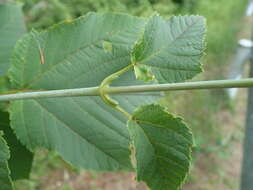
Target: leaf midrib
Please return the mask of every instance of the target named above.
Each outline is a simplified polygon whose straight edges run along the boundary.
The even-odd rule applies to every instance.
[[[134,121],[136,121],[137,125],[139,123],[137,122],[142,123],[149,125],[152,125],[160,128],[167,129],[167,130],[169,129],[165,127],[161,125],[157,124],[155,124],[151,122],[140,120],[139,120],[135,118]],[[172,129],[170,129],[170,130],[174,132],[179,136],[180,136],[184,139],[185,139],[186,142],[190,144],[192,144],[188,139],[177,131]]]
[[[138,127],[139,125],[140,127],[147,138],[152,146],[154,151],[155,157],[159,157],[168,159],[173,162],[177,165],[181,166],[180,165],[180,163],[174,162],[176,161],[170,159],[163,156],[159,156],[156,152],[155,150],[156,150],[154,146],[156,144],[162,144],[166,146],[167,146],[166,144],[157,142],[158,141],[151,140],[150,136],[148,135],[142,126],[137,123]],[[173,147],[169,147],[172,148],[177,152],[182,153],[187,159],[187,155],[184,155],[186,154],[182,152],[178,150],[177,150]]]
[[[119,169],[122,164],[118,161],[120,160],[116,160],[112,155],[107,152],[103,151],[103,149],[102,149],[84,137],[78,134],[79,133],[74,130],[74,128],[73,130],[70,126],[60,119],[46,108],[46,107],[39,103],[37,100],[33,99],[33,101],[49,114],[58,121],[64,125],[62,126],[64,126],[75,134],[79,137],[85,141],[89,144],[93,146],[96,149],[103,153],[109,157],[117,163],[118,163],[118,167]]]
[[[159,156],[156,152],[156,150],[154,146],[155,143],[151,140],[149,136],[143,128],[142,126],[137,123],[137,121],[140,122],[145,123],[144,121],[140,120],[134,120],[135,123],[136,121],[136,123],[142,130],[144,134],[148,140],[152,147],[154,152],[155,161],[159,163],[159,165],[157,169],[161,170],[162,171],[161,173],[164,178],[167,179],[167,177],[166,172],[163,171],[163,167],[160,166],[164,164],[162,164],[160,163],[160,159],[158,158],[168,159],[173,163],[180,167],[181,169],[179,170],[182,170],[181,166],[180,165],[180,164],[169,158],[163,156]],[[179,172],[179,176],[177,175],[176,174],[177,178],[181,179],[182,177]],[[176,184],[177,186],[177,181],[172,181],[174,185]],[[186,174],[185,174],[183,178],[187,177],[186,176]],[[156,125],[159,127],[160,127],[160,125]],[[183,154],[185,153],[180,152]],[[174,172],[177,173],[178,175],[178,172]],[[180,186],[182,183],[181,181]],[[166,127],[161,127],[164,128]],[[188,168],[187,170],[189,170]],[[183,171],[184,173],[184,170]]]
[[[193,25],[197,24],[200,20],[201,19],[196,19],[196,21],[192,23],[184,30],[179,35],[175,37],[174,38],[170,43],[169,45],[165,45],[163,46],[159,49],[154,52],[146,57],[142,60],[137,63],[141,64],[146,64],[142,62],[144,62],[152,57],[157,55],[166,48],[168,48],[172,46],[174,42],[180,39]]]

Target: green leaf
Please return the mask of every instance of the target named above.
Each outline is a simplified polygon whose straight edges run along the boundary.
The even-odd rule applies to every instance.
[[[0,134],[0,184],[1,190],[13,190],[13,184],[10,175],[10,171],[8,167],[8,161],[10,157],[9,149],[1,133]]]
[[[191,155],[191,150],[193,142],[191,132],[182,119],[174,116],[169,113],[161,106],[152,104],[152,105],[141,106],[133,115],[133,119],[128,121],[128,127],[132,141],[132,150],[135,162],[137,174],[137,180],[146,182],[149,187],[153,190],[178,190],[184,181],[189,170]]]
[[[74,21],[54,26],[47,31],[38,34],[28,35],[19,41],[15,49],[12,66],[9,73],[12,85],[19,89],[34,90],[48,90],[97,86],[109,75],[131,64],[131,50],[133,45],[138,38],[146,22],[144,19],[118,14],[99,14],[91,13]],[[11,118],[11,125],[18,137],[31,151],[38,147],[44,147],[57,152],[66,160],[76,166],[94,170],[113,170],[132,169],[129,157],[130,153],[129,148],[129,133],[125,126],[126,120],[122,114],[109,107],[102,101],[100,97],[75,97],[70,98],[56,98],[16,101],[11,102],[9,111]],[[115,95],[115,97],[127,111],[131,112],[141,103],[154,101],[153,97],[146,97],[144,102],[141,96],[120,97]],[[132,71],[123,76],[120,80],[116,81],[113,85],[137,84]],[[40,53],[38,43],[45,59],[45,64],[40,64]],[[109,48],[104,49],[104,44],[111,43]]]
[[[151,71],[150,67],[149,67],[145,65],[137,64],[139,65],[134,66],[135,75],[138,80],[142,80],[146,82],[151,81],[154,79],[154,75],[151,72]]]
[[[26,147],[21,144],[15,135],[10,127],[9,122],[9,114],[5,112],[0,111],[0,119],[1,117],[0,124],[0,131],[4,131],[4,137],[9,147],[11,155],[9,160],[8,163],[11,173],[11,178],[14,180],[29,178],[30,171],[32,166],[33,156],[31,152],[26,149]]]
[[[9,69],[10,63],[10,59],[14,46],[16,42],[21,36],[25,31],[25,26],[24,22],[21,8],[22,8],[20,4],[0,4],[0,75],[2,75],[6,74],[7,70]]]
[[[10,81],[9,80],[7,76],[0,76],[0,93],[2,94],[7,92],[11,87]]]
[[[155,16],[150,19],[145,28],[145,31],[142,37],[135,46],[132,55],[132,60],[135,65],[140,65],[138,64],[146,65],[151,68],[152,72],[160,83],[174,82],[178,82],[193,78],[197,74],[201,72],[201,68],[200,59],[203,53],[204,47],[205,19],[200,16],[174,16],[168,20],[164,20],[159,16]]]
[[[10,90],[11,89],[11,85],[9,80],[7,76],[5,74],[4,76],[0,76],[0,94],[4,94]],[[9,102],[0,102],[0,110],[2,110],[6,111],[9,104]]]

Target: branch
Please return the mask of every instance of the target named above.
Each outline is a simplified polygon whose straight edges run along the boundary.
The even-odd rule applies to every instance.
[[[105,92],[109,94],[124,94],[135,93],[152,92],[169,91],[184,90],[207,89],[230,88],[248,88],[253,87],[253,77],[248,79],[234,80],[222,80],[204,81],[194,82],[174,83],[162,84],[144,85],[128,86],[110,87],[106,88]],[[0,95],[0,101],[20,100],[23,99],[47,98],[60,97],[66,97],[89,96],[100,96],[99,87],[91,87],[89,88],[68,89],[62,90],[56,90],[29,92],[10,94],[4,95]]]

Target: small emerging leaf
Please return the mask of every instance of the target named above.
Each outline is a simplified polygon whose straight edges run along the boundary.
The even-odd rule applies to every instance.
[[[112,52],[113,47],[111,42],[105,41],[103,43],[103,49],[107,52]]]
[[[184,181],[189,170],[191,156],[192,140],[192,133],[181,118],[176,117],[167,112],[164,108],[158,105],[146,105],[140,107],[133,115],[133,119],[128,121],[128,127],[135,151],[134,152],[137,163],[136,169],[137,173],[137,180],[146,182],[149,187],[153,190],[178,190]]]
[[[151,72],[151,68],[145,65],[137,64],[139,65],[135,65],[134,67],[135,75],[138,80],[142,80],[146,82],[154,80],[155,77],[154,76]]]

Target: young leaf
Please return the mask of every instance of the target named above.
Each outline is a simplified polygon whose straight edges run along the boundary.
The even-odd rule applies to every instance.
[[[190,157],[193,141],[191,132],[181,118],[175,117],[169,113],[162,107],[158,105],[146,105],[140,107],[133,115],[133,119],[128,121],[128,126],[134,149],[132,156],[135,156],[136,162],[137,180],[146,182],[149,187],[153,190],[178,190],[184,181],[189,170],[191,155]]]
[[[201,72],[201,68],[200,59],[203,53],[204,47],[205,19],[200,16],[174,16],[168,20],[165,20],[159,16],[153,16],[148,22],[145,28],[145,31],[142,37],[135,46],[132,53],[132,60],[135,65],[141,64],[150,67],[152,72],[157,80],[161,83],[174,82],[178,82],[193,78],[197,74]]]
[[[44,54],[45,64],[40,64],[40,56],[34,36],[28,35],[19,41],[15,49],[12,66],[9,73],[12,85],[17,89],[46,90],[99,86],[103,79],[109,75],[131,64],[131,48],[140,35],[141,29],[143,29],[146,21],[132,16],[117,14],[98,14],[92,13],[87,15],[69,23],[64,23],[49,29],[48,31],[36,34],[36,38],[39,42]],[[44,147],[57,152],[66,160],[76,166],[94,170],[111,170],[132,169],[129,157],[130,152],[128,148],[129,144],[129,134],[125,126],[126,120],[121,114],[104,104],[100,97],[77,97],[73,98],[57,98],[16,101],[11,102],[9,111],[11,116],[11,125],[18,137],[31,151],[38,147]],[[143,98],[139,96],[124,97],[115,97],[129,113],[138,105],[144,102],[152,102],[153,97],[145,97],[145,100],[141,101]],[[121,78],[121,79],[112,85],[134,84],[135,79],[132,71]],[[105,51],[104,45],[110,43],[110,48],[105,48],[110,51]]]
[[[1,190],[13,190],[13,184],[10,175],[10,171],[8,167],[8,161],[10,157],[9,149],[1,133],[0,134],[0,186]]]
[[[138,80],[142,80],[146,82],[151,81],[154,79],[154,75],[151,72],[151,71],[150,67],[149,67],[145,65],[137,64],[139,65],[134,66],[135,75]]]
[[[21,36],[25,31],[25,26],[22,13],[22,8],[20,4],[0,4],[0,75],[2,75],[6,74],[7,70],[9,69],[10,63],[10,59],[14,46],[16,42]]]
[[[0,124],[0,131],[4,131],[4,137],[9,147],[11,155],[10,160],[9,158],[8,163],[11,173],[11,178],[14,180],[29,178],[30,171],[32,166],[33,156],[33,155],[30,151],[26,149],[26,147],[21,144],[15,135],[10,127],[9,122],[9,113],[0,111],[0,119],[1,117]]]

